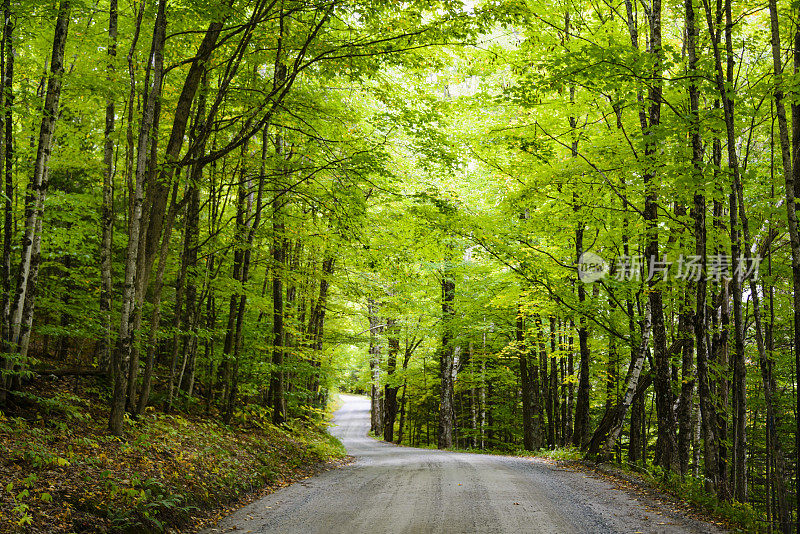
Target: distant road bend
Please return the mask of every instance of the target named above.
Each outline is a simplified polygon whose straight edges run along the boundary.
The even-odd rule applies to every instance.
[[[535,459],[461,453],[394,446],[366,437],[369,426],[369,399],[342,394],[343,405],[336,415],[332,434],[340,438],[356,461],[345,467],[328,471],[274,493],[241,509],[223,520],[206,534],[226,532],[247,533],[316,534],[407,533],[411,534],[446,533],[715,533],[723,531],[713,525],[690,518],[596,476],[557,467],[551,463]]]

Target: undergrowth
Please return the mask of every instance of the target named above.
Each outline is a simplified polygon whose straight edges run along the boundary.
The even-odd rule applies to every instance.
[[[236,413],[234,425],[226,426],[209,417],[168,414],[150,410],[140,418],[127,420],[125,438],[114,437],[105,430],[105,404],[88,388],[77,394],[66,389],[64,381],[56,381],[44,394],[22,396],[14,413],[0,413],[0,532],[132,532],[141,533],[160,532],[188,524],[243,495],[268,486],[278,487],[304,475],[310,466],[345,455],[343,445],[324,431],[324,416],[279,428],[269,423],[269,413],[261,407],[247,407]]]
[[[673,473],[667,474],[658,466],[648,466],[648,468],[637,472],[648,483],[712,515],[721,519],[730,526],[745,532],[761,532],[758,513],[749,504],[722,500],[705,488],[704,482],[701,478],[690,476],[683,478]]]

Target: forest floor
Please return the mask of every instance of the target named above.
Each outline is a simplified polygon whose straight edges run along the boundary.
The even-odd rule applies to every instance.
[[[195,530],[253,499],[308,477],[345,460],[342,445],[326,433],[323,424],[278,429],[267,422],[266,414],[254,406],[237,415],[235,423],[228,427],[209,417],[168,414],[150,409],[139,420],[127,420],[125,438],[113,437],[107,430],[107,390],[95,378],[53,377],[39,379],[14,399],[13,408],[0,413],[0,532],[60,533],[97,532],[162,532],[177,528]]]
[[[465,453],[396,446],[369,438],[369,399],[342,395],[344,403],[336,415],[332,432],[340,439],[357,461],[340,469],[332,470],[276,492],[237,511],[203,534],[243,532],[352,534],[360,532],[425,533],[504,533],[509,532],[574,533],[720,533],[727,530],[724,526],[703,520],[654,491],[645,491],[619,478],[594,473],[581,466],[566,465],[550,459]]]

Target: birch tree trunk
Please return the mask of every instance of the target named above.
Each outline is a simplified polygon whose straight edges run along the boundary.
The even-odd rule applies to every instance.
[[[614,408],[606,412],[591,439],[586,456],[607,459],[611,457],[615,445],[621,433],[627,413],[634,399],[646,354],[652,327],[650,304],[648,301],[645,311],[645,315],[642,322],[640,342],[629,366],[625,381],[625,392]]]
[[[115,100],[113,96],[106,99],[105,132],[103,162],[104,166],[103,189],[103,199],[101,215],[100,271],[101,279],[100,310],[103,330],[103,334],[99,342],[98,353],[98,362],[100,369],[106,372],[110,371],[111,351],[111,338],[112,280],[112,249],[114,214],[113,209],[114,147],[113,135],[115,130]],[[115,71],[115,63],[117,52],[117,32],[118,15],[117,0],[110,0],[108,36],[109,42],[108,53],[107,80],[111,79]]]
[[[26,193],[25,208],[25,222],[21,244],[21,257],[13,303],[9,309],[10,323],[7,341],[8,353],[16,353],[15,357],[6,359],[4,366],[7,372],[18,366],[22,367],[27,356],[27,346],[32,322],[41,240],[41,232],[45,198],[48,190],[49,176],[49,162],[51,154],[55,126],[59,111],[59,106],[64,68],[64,52],[70,20],[71,4],[69,0],[62,0],[59,5],[52,48],[49,73],[38,138],[34,168]],[[10,377],[7,373],[3,373],[0,389],[4,391],[8,388]]]
[[[138,136],[133,195],[129,219],[124,281],[122,296],[119,335],[113,355],[114,388],[108,429],[114,434],[121,435],[126,396],[127,377],[125,372],[130,356],[135,333],[134,328],[136,312],[136,281],[144,196],[144,185],[148,167],[147,160],[152,128],[154,122],[157,102],[160,98],[163,73],[163,51],[166,29],[166,20],[165,16],[166,0],[159,0],[158,9],[147,69],[147,80],[152,77],[145,100],[143,114]]]
[[[14,20],[10,0],[3,0],[3,16],[4,20],[2,38],[2,61],[0,61],[0,105],[3,127],[0,133],[2,137],[0,144],[0,172],[4,178],[5,194],[3,224],[3,240],[2,263],[0,267],[1,285],[0,314],[0,344],[3,352],[9,352],[8,341],[11,298],[12,276],[11,264],[13,225],[13,205],[12,201],[14,193],[13,174],[14,143],[13,132],[13,75],[15,50],[13,43]],[[6,357],[0,357],[0,403],[4,402],[7,395],[5,370],[9,369]]]

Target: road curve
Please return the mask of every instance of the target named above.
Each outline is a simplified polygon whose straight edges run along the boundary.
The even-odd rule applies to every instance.
[[[369,426],[369,399],[342,394],[343,405],[336,414],[331,432],[342,441],[356,461],[342,468],[331,470],[278,491],[237,511],[203,534],[227,532],[244,533],[319,534],[404,533],[558,533],[715,533],[723,531],[712,525],[689,518],[594,475],[561,468],[548,462],[535,459],[449,452],[395,446],[366,437]]]

